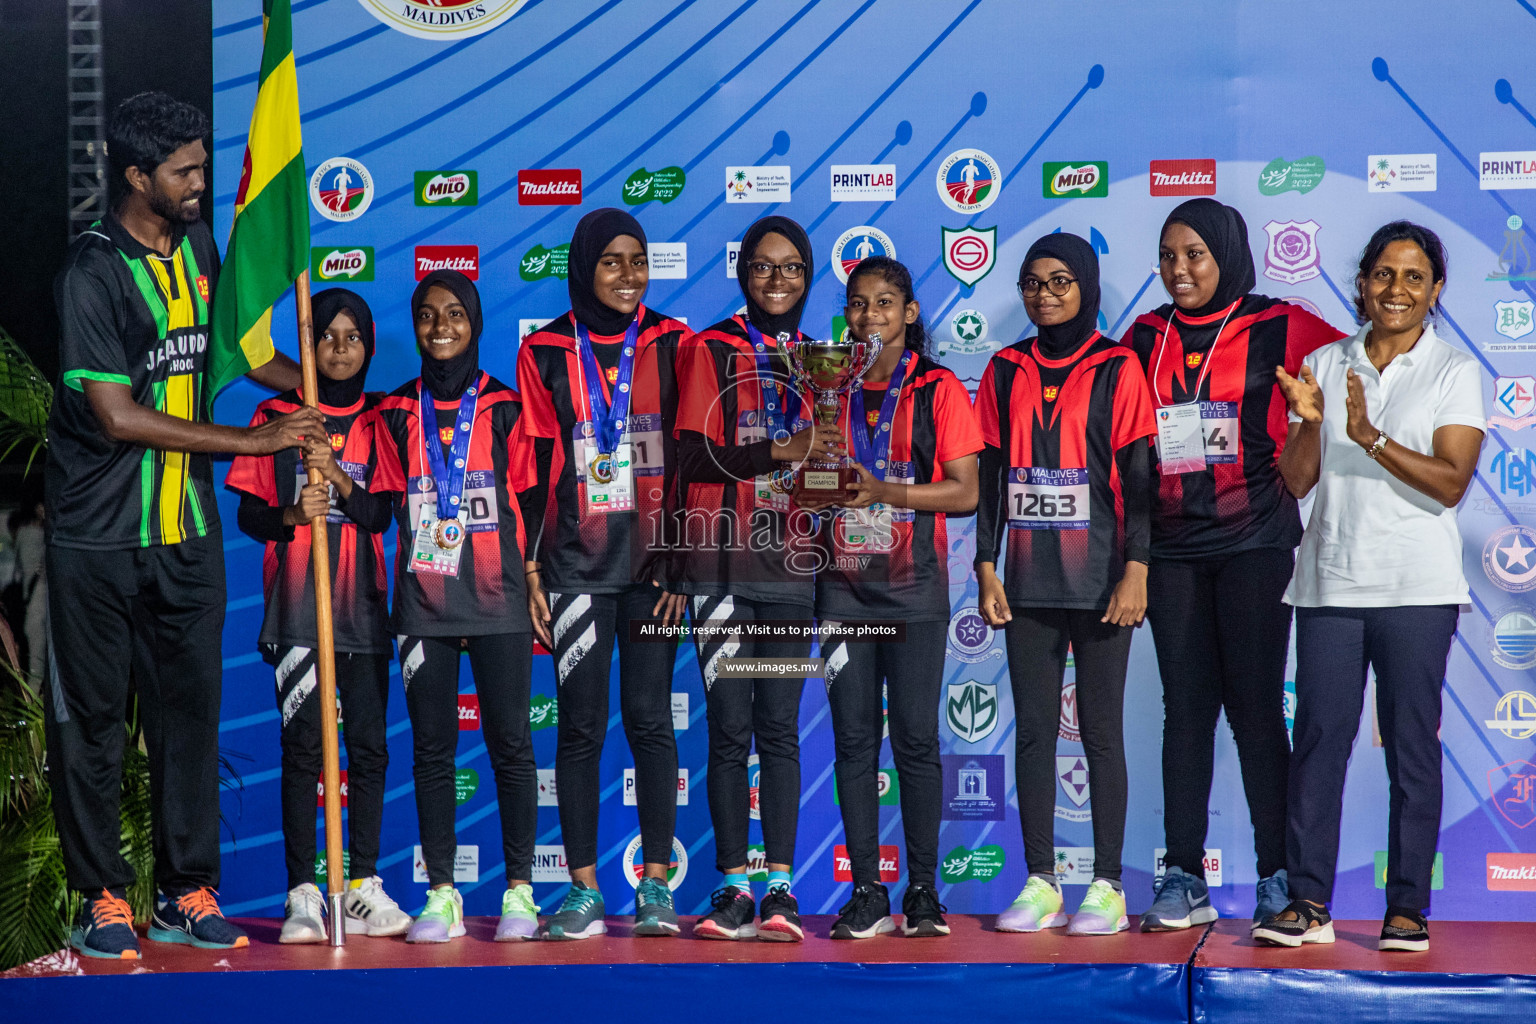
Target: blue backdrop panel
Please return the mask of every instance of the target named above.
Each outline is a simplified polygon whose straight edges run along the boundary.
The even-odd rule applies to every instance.
[[[1493,1020],[1529,1020],[1536,1015],[1536,977],[1516,975],[1447,974],[1431,972],[1401,971],[1272,970],[1192,967],[1191,972],[1191,1020],[1197,1024],[1268,1024],[1282,1007],[1306,1007],[1306,1017],[1343,1024],[1473,1024]]]
[[[368,211],[347,223],[312,217],[317,250],[372,248],[372,280],[351,283],[373,304],[381,340],[370,383],[391,388],[417,372],[406,307],[420,246],[475,246],[486,311],[485,368],[511,381],[521,323],[556,317],[568,306],[563,279],[539,274],[538,255],[565,242],[583,211],[625,203],[624,185],[643,171],[682,170],[681,193],[632,206],[653,242],[687,244],[685,277],[652,280],[647,303],[703,327],[741,305],[727,251],[757,216],[784,212],[808,227],[818,256],[806,328],[825,335],[842,305],[829,254],[857,226],[882,231],[912,271],[943,360],[974,388],[991,353],[1028,330],[1013,283],[1029,241],[1058,227],[1096,240],[1103,261],[1103,329],[1120,337],[1135,316],[1167,300],[1154,272],[1158,226],[1179,197],[1152,194],[1151,162],[1193,159],[1214,172],[1215,195],[1245,212],[1264,291],[1301,300],[1350,331],[1356,255],[1375,226],[1405,216],[1440,231],[1452,254],[1441,334],[1483,363],[1494,426],[1460,518],[1474,595],[1452,653],[1443,707],[1446,778],[1441,917],[1536,919],[1526,866],[1536,865],[1536,727],[1530,726],[1536,607],[1508,553],[1511,528],[1536,518],[1530,250],[1536,191],[1480,186],[1480,153],[1536,150],[1535,8],[1519,0],[1492,0],[1469,12],[1431,0],[1404,0],[1387,20],[1372,10],[1314,0],[1282,5],[1104,3],[1065,11],[1001,0],[775,0],[531,1],[490,32],[421,38],[385,26],[362,0],[298,0],[294,32],[308,166],[345,156],[365,166],[373,186]],[[976,626],[971,521],[951,524],[952,626],[941,734],[945,753],[981,769],[1005,816],[943,822],[944,900],[958,912],[996,912],[1025,878],[1012,777],[1012,709],[1001,642]],[[230,585],[222,739],[243,779],[225,798],[225,902],[232,913],[279,913],[283,891],[277,791],[278,749],[272,675],[253,649],[261,609],[259,547],[237,534],[230,499],[223,500]],[[1132,911],[1146,907],[1162,837],[1161,684],[1145,630],[1134,644],[1125,710],[1131,789],[1124,864]],[[261,34],[256,0],[215,0],[215,236],[226,237],[254,93]],[[841,830],[831,784],[831,744],[825,695],[813,682],[802,701],[804,784],[796,889],[807,912],[833,911],[849,892],[833,871]],[[1349,777],[1336,914],[1375,917],[1382,908],[1379,861],[1386,847],[1387,782],[1371,714],[1365,715]],[[717,882],[704,788],[707,756],[702,690],[691,650],[677,656],[678,741],[690,792],[677,825],[679,907],[698,912]],[[1222,867],[1214,901],[1225,915],[1252,912],[1252,838],[1230,736],[1221,727],[1208,844]],[[473,730],[463,735],[458,763],[479,779],[458,810],[469,911],[493,913],[504,881],[486,747]],[[395,683],[382,875],[408,908],[417,908],[409,724]],[[622,784],[631,761],[615,714],[604,756],[600,875],[612,913],[629,903],[625,854],[638,830]],[[1069,703],[1063,717],[1057,829],[1059,874],[1073,885],[1090,874],[1092,801]],[[966,214],[947,206],[934,179],[947,156],[980,149],[998,166],[991,206]],[[944,267],[941,228],[995,229],[995,268],[970,286]],[[778,203],[727,202],[727,166],[790,167],[793,190]],[[832,201],[833,165],[894,164],[894,200]],[[1369,180],[1379,154],[1435,158],[1434,191],[1381,190]],[[475,206],[417,205],[415,173],[467,170],[477,174]],[[579,169],[581,205],[521,205],[518,174]],[[1046,167],[1102,161],[1107,195],[1055,197],[1044,187]],[[553,805],[540,808],[540,900],[557,896],[559,829]],[[220,399],[220,419],[244,424],[261,392],[242,382]],[[898,807],[883,808],[883,837],[902,861]],[[535,663],[536,704],[555,696],[550,663]],[[540,768],[553,768],[554,728],[534,732]],[[281,347],[293,351],[291,301],[277,310]]]

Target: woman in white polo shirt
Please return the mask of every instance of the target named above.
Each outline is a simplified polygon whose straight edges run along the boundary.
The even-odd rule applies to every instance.
[[[1328,911],[1335,877],[1345,772],[1361,715],[1368,666],[1375,670],[1377,713],[1391,788],[1386,889],[1387,908],[1379,949],[1419,951],[1428,949],[1427,910],[1441,814],[1440,691],[1460,605],[1470,601],[1455,510],[1472,478],[1483,438],[1483,381],[1476,361],[1438,338],[1429,320],[1446,279],[1444,247],[1433,231],[1399,220],[1379,229],[1364,249],[1356,282],[1360,332],[1316,350],[1297,379],[1276,369],[1291,411],[1288,441],[1278,467],[1288,488],[1297,498],[1316,493],[1286,600],[1297,608],[1297,705],[1290,772],[1287,842],[1291,906],[1260,924],[1253,937],[1277,945],[1335,941]]]

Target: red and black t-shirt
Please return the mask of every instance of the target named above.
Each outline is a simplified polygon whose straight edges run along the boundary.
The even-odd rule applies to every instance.
[[[560,317],[523,339],[517,358],[518,388],[524,403],[523,427],[532,443],[534,463],[530,488],[522,498],[531,530],[529,557],[541,563],[543,585],[551,592],[617,593],[638,582],[670,582],[669,550],[676,545],[676,442],[674,434],[678,400],[677,353],[688,331],[682,323],[641,305],[625,438],[632,446],[635,507],[626,512],[589,511],[587,488],[590,465],[598,453],[572,315]],[[611,404],[624,335],[591,335],[593,354],[603,376],[599,386]]]
[[[818,618],[837,621],[885,620],[946,621],[950,614],[946,515],[939,513],[889,507],[873,521],[850,510],[834,510],[819,532],[820,567],[816,581],[816,613]],[[974,455],[985,447],[968,392],[952,372],[922,355],[910,362],[892,419],[885,480],[919,486],[944,480],[943,463]],[[878,420],[889,382],[866,386],[863,398],[867,421]],[[855,429],[873,433],[874,422],[849,423],[847,397],[843,397],[839,421],[846,437]]]
[[[482,371],[477,383],[478,392],[463,485],[462,506],[469,511],[457,576],[410,571],[411,553],[423,502],[436,502],[436,484],[426,456],[421,429],[420,400],[434,401],[438,427],[449,436],[443,446],[446,459],[460,404],[437,402],[417,379],[402,386],[383,399],[380,410],[405,480],[405,497],[396,507],[398,534],[392,625],[397,634],[417,636],[464,636],[531,632],[524,579],[525,530],[515,495],[524,486],[529,457],[519,424],[524,410],[516,391]]]
[[[683,343],[678,355],[679,403],[676,432],[679,442],[682,547],[674,563],[675,584],[681,593],[719,596],[728,593],[753,601],[813,605],[816,515],[793,507],[786,488],[793,478],[794,465],[772,459],[773,419],[765,408],[763,380],[758,371],[758,358],[743,317],[736,316],[692,336]],[[794,387],[775,338],[763,335],[768,371],[783,429],[792,434],[810,425],[812,399]],[[770,488],[768,500],[758,497],[762,484]]]
[[[354,482],[353,498],[341,500],[333,486],[326,531],[333,577],[332,600],[335,650],[346,653],[390,653],[387,594],[382,538],[388,519],[361,512],[366,495],[379,498],[367,506],[394,504],[405,485],[378,411],[381,395],[366,394],[346,410],[321,405],[335,462]],[[224,486],[245,495],[239,518],[241,528],[266,544],[263,565],[265,612],[258,643],[263,646],[318,646],[309,525],[281,526],[281,509],[297,504],[307,478],[299,448],[289,448],[268,456],[239,456],[233,460]],[[299,394],[291,391],[258,404],[249,426],[255,427],[303,408]]]
[[[976,395],[976,412],[990,458],[984,457],[977,525],[977,561],[996,562],[999,543],[1007,537],[1002,576],[1008,601],[1019,606],[1100,609],[1106,606],[1129,558],[1147,561],[1149,535],[1148,440],[1156,431],[1145,379],[1133,353],[1095,333],[1076,351],[1056,361],[1045,357],[1032,337],[1002,350],[989,361]],[[1142,493],[1127,493],[1133,479]]]
[[[1200,401],[1207,466],[1203,472],[1158,476],[1158,492],[1153,514],[1152,553],[1155,558],[1200,558],[1265,547],[1292,548],[1299,542],[1302,530],[1296,501],[1284,487],[1277,468],[1287,431],[1287,404],[1275,380],[1276,365],[1294,375],[1310,352],[1345,335],[1306,310],[1268,297],[1249,294],[1232,307],[1201,318],[1187,317],[1169,304],[1138,318],[1123,340],[1140,358],[1156,407]]]

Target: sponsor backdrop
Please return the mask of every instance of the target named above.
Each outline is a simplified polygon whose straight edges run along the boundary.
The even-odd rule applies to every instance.
[[[457,267],[478,280],[486,304],[485,367],[511,382],[519,336],[565,309],[569,233],[583,212],[603,205],[631,208],[649,233],[654,271],[647,303],[700,327],[738,309],[737,243],[752,220],[772,212],[794,216],[811,232],[817,260],[805,328],[822,336],[840,327],[841,283],[857,259],[884,252],[908,263],[941,359],[974,388],[991,353],[1028,331],[1014,282],[1028,242],[1058,228],[1089,237],[1102,256],[1104,330],[1120,337],[1135,315],[1167,300],[1154,272],[1158,226],[1182,196],[1213,195],[1245,212],[1263,292],[1295,299],[1349,330],[1354,261],[1375,226],[1405,216],[1438,230],[1452,254],[1441,334],[1483,364],[1490,429],[1478,475],[1460,513],[1473,596],[1453,649],[1444,700],[1445,800],[1435,913],[1447,918],[1536,919],[1536,482],[1536,114],[1536,78],[1528,59],[1536,15],[1526,3],[1482,4],[1476,19],[1427,0],[1399,3],[1391,20],[1321,1],[1259,8],[1208,0],[1178,9],[1124,2],[1111,18],[1025,9],[1007,0],[765,0],[620,2],[531,0],[297,0],[294,33],[311,182],[314,279],[354,287],[371,301],[381,335],[370,384],[390,388],[417,372],[406,301],[414,283],[433,267]],[[942,898],[957,912],[997,912],[1025,877],[1011,768],[1014,731],[1002,642],[976,616],[970,520],[950,528],[953,615],[940,718],[944,757]],[[224,900],[232,913],[280,913],[283,895],[278,803],[278,724],[271,673],[253,649],[261,612],[259,548],[237,533],[230,499],[223,499],[230,582],[221,742],[241,778],[225,795]],[[1147,632],[1134,645],[1125,712],[1131,785],[1124,874],[1132,911],[1146,908],[1163,845],[1160,773],[1161,691]],[[806,912],[833,912],[848,895],[825,691],[813,680],[801,706],[804,772],[796,888]],[[673,708],[682,764],[673,884],[684,912],[701,911],[718,879],[706,799],[706,711],[694,654],[677,657]],[[255,87],[261,28],[255,0],[214,3],[216,236],[226,237]],[[1389,799],[1382,751],[1368,710],[1349,775],[1336,914],[1379,915]],[[462,671],[458,872],[471,913],[494,913],[504,883],[494,796],[467,660]],[[1256,871],[1235,753],[1223,724],[1210,809],[1210,876],[1223,914],[1250,914]],[[638,846],[631,767],[615,704],[605,756],[599,875],[613,913],[629,908]],[[391,761],[381,874],[409,910],[423,902],[410,769],[410,727],[397,681],[391,695]],[[1057,772],[1057,872],[1074,886],[1092,878],[1092,792],[1069,685],[1064,693]],[[547,905],[564,890],[553,759],[559,708],[549,658],[536,657],[531,714],[541,782],[536,896]],[[882,783],[882,874],[900,886],[905,869],[894,771]],[[242,381],[219,402],[220,419],[244,424],[260,392]],[[293,351],[291,300],[278,310],[279,344]]]

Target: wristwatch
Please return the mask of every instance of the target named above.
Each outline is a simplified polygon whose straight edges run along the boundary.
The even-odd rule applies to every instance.
[[[1372,445],[1366,450],[1366,454],[1374,460],[1379,460],[1379,456],[1384,450],[1389,440],[1387,433],[1383,430],[1381,430]]]

